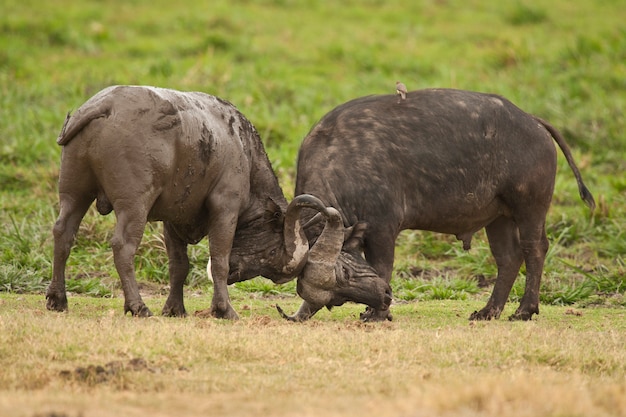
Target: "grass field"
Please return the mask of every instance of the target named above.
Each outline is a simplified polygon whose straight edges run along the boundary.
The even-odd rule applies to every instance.
[[[626,260],[626,35],[624,6],[619,0],[490,2],[475,0],[313,2],[292,0],[182,2],[105,0],[98,2],[6,0],[0,3],[0,327],[1,348],[0,411],[19,403],[15,416],[62,409],[66,417],[119,414],[167,414],[178,406],[190,416],[217,410],[223,414],[318,415],[323,408],[329,415],[360,415],[370,409],[390,415],[626,415],[623,355]],[[401,80],[410,88],[449,87],[503,94],[526,111],[551,121],[564,135],[599,206],[592,216],[578,197],[574,177],[561,156],[547,229],[551,244],[541,289],[541,315],[531,323],[496,322],[468,326],[467,316],[486,302],[496,270],[482,232],[467,253],[453,237],[423,232],[403,232],[397,244],[394,278],[394,323],[368,327],[355,322],[361,306],[344,306],[299,327],[279,322],[271,304],[275,299],[296,310],[294,282],[277,287],[261,277],[232,287],[241,323],[225,323],[205,318],[138,321],[123,317],[118,283],[109,244],[115,216],[99,217],[94,209],[84,218],[68,267],[68,290],[86,296],[70,299],[71,314],[48,314],[43,307],[43,293],[51,276],[52,226],[58,213],[56,189],[60,151],[55,141],[66,115],[104,87],[114,84],[143,84],[211,93],[233,102],[257,126],[287,198],[292,198],[297,147],[312,125],[336,105],[361,95],[393,93],[395,80]],[[137,259],[138,277],[161,309],[160,292],[167,284],[167,263],[159,224],[148,226]],[[193,266],[187,289],[191,307],[208,308],[211,289],[204,272],[208,253],[206,239],[189,250]],[[97,384],[76,380],[76,367],[103,366],[116,360],[126,367],[135,356],[147,361]],[[513,310],[523,291],[523,270],[507,307]],[[333,357],[337,344],[345,350]],[[284,407],[273,403],[278,394]],[[70,370],[69,380],[58,375]]]

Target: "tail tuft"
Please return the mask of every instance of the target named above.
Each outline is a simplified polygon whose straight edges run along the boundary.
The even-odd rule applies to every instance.
[[[593,196],[591,193],[584,184],[581,183],[579,187],[579,191],[581,199],[585,202],[592,212],[596,209],[596,204]]]
[[[569,148],[563,137],[561,135],[556,129],[547,122],[540,118],[535,116],[531,116],[547,129],[562,151],[577,181],[578,186],[581,199],[588,205],[592,212],[595,210],[596,204],[591,193],[583,182],[581,175],[576,165]]]

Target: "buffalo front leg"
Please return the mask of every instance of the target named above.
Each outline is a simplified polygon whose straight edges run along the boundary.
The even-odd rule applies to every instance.
[[[161,313],[165,316],[185,317],[187,315],[183,299],[183,289],[185,280],[189,272],[190,266],[187,251],[187,243],[180,238],[174,229],[174,226],[167,222],[164,222],[164,238],[168,256],[169,264],[169,270],[170,290],[168,298]]]
[[[518,308],[514,314],[509,317],[510,320],[530,320],[533,314],[539,314],[539,296],[540,284],[546,255],[549,245],[543,224],[539,229],[535,228],[526,233],[520,226],[521,241],[521,245],[526,265],[526,278],[525,291]]]
[[[220,211],[214,215],[210,222],[208,237],[209,237],[210,255],[210,266],[214,289],[211,307],[211,313],[214,317],[219,318],[235,320],[239,318],[231,304],[228,292],[229,260],[233,242],[237,221],[238,208],[233,208],[229,210]]]
[[[135,276],[134,263],[134,258],[138,247],[142,238],[146,223],[146,216],[139,211],[130,209],[126,206],[126,210],[116,207],[115,211],[117,215],[117,222],[114,234],[111,240],[111,244],[113,252],[115,265],[120,278],[125,298],[124,309],[124,313],[131,312],[132,316],[147,317],[153,315],[141,298]]]
[[[394,257],[395,241],[398,235],[391,235],[382,229],[378,230],[370,225],[364,244],[364,252],[367,262],[375,269],[377,274],[389,285],[392,277]],[[360,314],[360,321],[369,322],[391,321],[393,318],[389,308],[382,310],[378,310],[367,306],[365,311]],[[370,236],[374,237],[371,239],[367,238]]]
[[[517,225],[510,218],[500,217],[486,227],[487,235],[491,251],[495,259],[498,271],[496,280],[493,291],[485,307],[479,311],[476,311],[470,315],[470,320],[489,320],[499,318],[502,311],[508,299],[511,289],[518,274],[523,261],[523,257],[520,245]]]
[[[80,199],[64,194],[60,194],[60,214],[53,227],[54,245],[54,251],[52,279],[47,289],[46,296],[46,306],[48,310],[61,311],[66,311],[68,307],[65,283],[65,271],[66,265],[77,231],[82,220],[93,199],[89,198]]]

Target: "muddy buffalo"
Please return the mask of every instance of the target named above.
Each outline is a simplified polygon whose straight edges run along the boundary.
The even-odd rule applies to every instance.
[[[501,96],[449,89],[428,89],[409,92],[405,100],[398,101],[394,95],[371,96],[356,99],[339,106],[324,116],[303,141],[299,152],[295,195],[311,194],[338,210],[345,226],[365,222],[369,227],[363,234],[365,258],[385,283],[391,280],[394,257],[394,245],[399,232],[408,228],[454,234],[469,250],[473,234],[484,227],[498,268],[497,278],[493,292],[485,307],[471,315],[472,320],[499,318],[523,262],[527,265],[525,293],[512,319],[528,320],[539,311],[539,286],[548,243],[545,230],[545,222],[555,183],[556,159],[555,140],[565,156],[578,183],[580,196],[592,210],[595,206],[593,197],[584,184],[565,140],[549,123],[523,111]],[[304,209],[303,221],[311,220],[306,228],[307,237],[313,242],[322,230],[322,223],[316,223],[315,212]],[[292,320],[305,320],[324,306],[306,299]],[[388,309],[369,308],[361,317],[366,320],[383,320],[390,317]],[[346,257],[345,249],[338,258]]]
[[[53,228],[54,242],[53,277],[46,294],[48,310],[66,311],[65,267],[74,239],[84,215],[95,199],[98,213],[105,215],[114,210],[117,222],[111,241],[115,265],[121,281],[125,299],[124,310],[138,316],[151,316],[139,293],[134,270],[134,258],[148,220],[163,220],[165,242],[169,261],[170,293],[162,312],[166,315],[184,316],[183,285],[189,270],[187,247],[208,235],[214,291],[211,312],[216,317],[234,319],[238,317],[230,303],[227,285],[261,275],[277,283],[285,282],[299,275],[304,283],[312,275],[310,288],[317,288],[318,274],[308,274],[306,265],[309,254],[313,260],[312,272],[318,262],[336,262],[337,255],[323,244],[309,252],[309,245],[300,220],[300,211],[304,206],[321,213],[333,226],[326,234],[347,233],[349,242],[352,230],[337,226],[337,213],[312,195],[302,195],[287,204],[257,132],[250,122],[231,103],[207,94],[138,86],[112,86],[98,93],[67,118],[57,142],[63,146],[59,182],[60,213]],[[359,280],[360,289],[350,294],[341,291],[342,296],[378,309],[387,309],[390,302],[390,291],[376,278]],[[313,303],[318,303],[317,290],[308,292]],[[361,242],[356,235],[351,241]],[[324,298],[329,293],[323,288]]]

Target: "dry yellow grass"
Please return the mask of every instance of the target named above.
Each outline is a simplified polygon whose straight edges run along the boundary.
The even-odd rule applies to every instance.
[[[626,416],[626,310],[613,309],[574,310],[564,307],[544,307],[536,320],[528,323],[501,321],[471,324],[465,318],[483,302],[467,301],[426,302],[394,306],[395,322],[364,325],[355,319],[361,306],[345,306],[333,312],[322,312],[308,323],[296,324],[283,321],[273,309],[274,300],[234,299],[234,305],[243,318],[236,323],[192,316],[185,319],[162,318],[136,319],[122,315],[122,299],[70,298],[70,313],[58,314],[45,311],[43,296],[0,295],[0,415],[21,416],[204,416],[209,415],[232,416],[438,416]],[[209,299],[187,301],[190,312],[205,307]],[[279,302],[288,310],[296,309],[298,300],[282,298]],[[148,299],[149,306],[157,312],[164,299]]]

